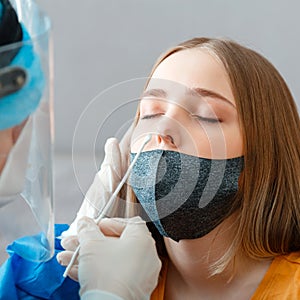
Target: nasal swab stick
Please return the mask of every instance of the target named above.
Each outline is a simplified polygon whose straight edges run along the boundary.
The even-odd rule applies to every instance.
[[[151,140],[152,135],[150,134],[148,135],[147,135],[143,143],[140,148],[135,157],[129,166],[124,176],[114,192],[110,198],[100,214],[95,220],[96,224],[98,224],[105,216],[112,205],[118,194],[123,186],[127,180],[133,167],[135,164],[139,156],[148,142]],[[80,244],[76,249],[70,261],[63,274],[63,277],[67,277],[67,276],[77,257],[79,253],[80,248]]]

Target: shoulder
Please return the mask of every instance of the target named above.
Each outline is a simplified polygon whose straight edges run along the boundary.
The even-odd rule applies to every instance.
[[[300,252],[292,252],[292,253],[285,255],[283,255],[276,257],[270,267],[271,274],[273,274],[275,278],[279,278],[282,280],[287,281],[289,285],[294,284],[300,288]],[[297,279],[299,280],[294,280]]]
[[[265,299],[273,299],[277,300],[292,299],[300,299],[300,252],[294,252],[287,255],[282,255],[274,258],[274,259],[266,274],[256,292],[252,298],[252,300]]]
[[[283,260],[281,261],[286,261],[287,264],[291,264],[295,266],[296,268],[298,264],[299,266],[300,264],[300,251],[296,252],[293,252],[287,255],[285,255],[279,256],[279,259]]]
[[[299,278],[299,281],[296,281],[297,285],[299,285],[300,287],[300,252],[294,252],[287,255],[284,255],[276,257],[270,268],[274,265],[274,267],[273,271],[275,275],[280,276],[284,278],[286,277],[287,279],[292,278]]]

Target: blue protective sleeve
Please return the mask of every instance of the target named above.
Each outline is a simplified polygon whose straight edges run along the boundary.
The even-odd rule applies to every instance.
[[[10,255],[9,259],[0,267],[0,299],[7,299],[11,300],[24,299],[28,300],[37,299],[62,300],[69,299],[75,300],[80,299],[79,294],[79,284],[69,278],[64,278],[63,275],[65,268],[58,263],[56,259],[56,254],[64,249],[60,246],[60,239],[55,239],[55,254],[53,258],[46,262],[33,262],[27,261],[15,254],[13,250],[16,244],[20,247],[17,240],[7,248]],[[68,225],[62,224],[55,224],[55,235],[58,236],[69,227]],[[24,236],[22,239],[22,244],[24,241]]]

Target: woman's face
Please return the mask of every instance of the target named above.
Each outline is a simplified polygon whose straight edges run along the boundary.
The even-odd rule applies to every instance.
[[[151,141],[145,147],[144,151],[156,149],[173,150],[192,155],[208,158],[220,159],[237,157],[243,155],[242,137],[234,98],[231,89],[229,80],[224,67],[214,56],[204,49],[190,49],[178,52],[165,59],[156,69],[140,101],[140,115],[132,139],[131,152],[137,152],[146,135],[152,133]]]

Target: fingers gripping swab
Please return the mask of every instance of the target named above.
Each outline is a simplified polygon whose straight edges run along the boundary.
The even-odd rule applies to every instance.
[[[144,141],[136,155],[134,159],[129,166],[124,176],[114,192],[102,210],[100,214],[95,220],[97,224],[103,219],[111,207],[117,197],[117,196],[124,184],[127,180],[133,167],[135,164],[139,156],[148,142],[151,140],[152,135],[150,134],[148,135],[147,135]],[[80,244],[76,249],[63,275],[63,277],[67,277],[67,276],[77,257],[79,253],[80,248]]]

